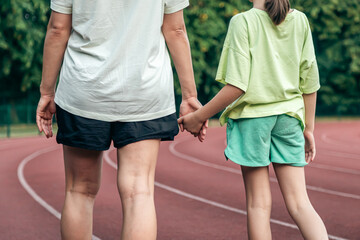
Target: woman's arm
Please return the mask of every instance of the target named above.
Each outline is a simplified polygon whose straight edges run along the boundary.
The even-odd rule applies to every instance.
[[[193,71],[190,47],[186,31],[186,29],[183,17],[183,11],[181,10],[171,14],[165,14],[163,22],[162,31],[164,36],[173,61],[178,75],[181,87],[182,95],[182,102],[180,106],[180,117],[181,117],[196,110],[201,107],[200,103],[197,99],[197,94]],[[205,123],[198,140],[203,141],[205,137],[207,125],[207,121],[205,119]],[[183,131],[183,127],[180,123],[181,130]]]
[[[55,105],[54,100],[55,92],[55,88],[59,71],[61,66],[64,54],[71,31],[72,27],[72,14],[62,14],[53,11],[50,17],[44,44],[43,62],[42,81],[41,79],[40,89],[41,97],[38,104],[36,118],[38,128],[40,132],[44,132],[47,138],[53,136],[52,129],[52,118],[55,111]]]

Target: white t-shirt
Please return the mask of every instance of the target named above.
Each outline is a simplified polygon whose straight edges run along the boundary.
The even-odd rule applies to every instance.
[[[55,102],[63,109],[78,116],[105,121],[143,121],[163,117],[175,112],[175,107],[172,70],[169,56],[161,29],[164,14],[170,14],[189,6],[189,0],[51,0],[51,9],[59,13],[72,14],[72,25],[73,29],[65,53],[60,75],[60,80],[56,91]]]

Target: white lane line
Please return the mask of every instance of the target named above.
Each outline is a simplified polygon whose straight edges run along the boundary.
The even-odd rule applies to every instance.
[[[356,160],[360,160],[360,154],[356,154],[352,153],[342,152],[334,151],[326,149],[320,148],[323,150],[319,151],[319,154],[327,156],[343,158],[348,159]]]
[[[329,138],[330,137],[326,134],[322,134],[321,137],[321,139],[324,143],[331,144],[339,146],[343,146],[357,148],[358,146],[358,144],[354,142],[350,143],[348,143],[341,141],[336,140]],[[360,158],[360,154],[348,153],[341,153],[350,158],[357,157],[356,159],[358,159]],[[339,151],[338,153],[340,153]]]
[[[321,164],[312,162],[308,167],[314,168],[318,168],[321,169],[334,171],[343,173],[356,175],[360,175],[360,170],[344,168],[336,167],[328,165]]]
[[[236,208],[217,202],[204,198],[191,194],[155,181],[155,186],[156,186],[165,190],[181,196],[201,202],[206,204],[226,210],[244,215],[247,215],[246,211]],[[274,219],[270,219],[270,222],[275,224],[294,229],[299,229],[296,225],[278,220]],[[117,168],[117,164],[111,160],[110,156],[109,158],[109,153],[111,150],[104,152],[104,158],[107,163],[116,170]],[[340,240],[347,240],[347,239],[339,237],[332,235],[328,235],[329,239]]]
[[[43,154],[57,150],[60,147],[56,146],[51,147],[47,148],[40,150],[39,150],[29,155],[21,161],[21,162],[18,167],[17,172],[18,178],[22,186],[34,200],[59,220],[61,219],[61,213],[59,212],[38,195],[31,187],[26,180],[24,176],[24,169],[27,163],[39,156]],[[92,239],[93,240],[102,240],[93,234]]]
[[[204,166],[224,171],[229,172],[240,175],[242,175],[241,170],[237,170],[233,168],[227,167],[201,160],[192,156],[185,154],[180,152],[175,149],[175,146],[183,142],[187,141],[187,138],[183,138],[183,139],[172,142],[169,146],[169,151],[174,155],[185,160]],[[338,196],[360,200],[360,195],[353,194],[336,191],[323,188],[309,185],[306,185],[307,189],[319,192]],[[277,182],[276,178],[271,177],[269,178],[271,182]]]

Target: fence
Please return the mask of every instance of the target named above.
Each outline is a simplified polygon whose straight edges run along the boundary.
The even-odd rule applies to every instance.
[[[12,135],[12,130],[14,126],[17,126],[17,129],[21,128],[23,131],[25,125],[35,125],[36,121],[36,108],[37,106],[29,104],[21,105],[14,105],[9,104],[5,105],[0,105],[0,135],[2,136],[3,135],[7,137],[11,137]],[[31,129],[31,131],[36,131],[33,129]]]
[[[21,136],[32,135],[39,133],[36,126],[36,110],[37,106],[29,103],[25,104],[10,104],[0,105],[0,138],[3,137]],[[342,119],[346,117],[359,117],[359,115],[357,114],[343,116],[340,111],[336,111],[333,107],[317,106],[317,117],[334,117],[338,119]],[[56,122],[54,125],[54,132],[57,128]],[[176,109],[178,110],[179,105]],[[55,123],[55,117],[54,120]]]

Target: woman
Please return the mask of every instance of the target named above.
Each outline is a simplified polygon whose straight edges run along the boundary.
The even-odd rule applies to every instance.
[[[58,125],[57,142],[63,144],[66,182],[66,194],[61,221],[61,239],[90,239],[92,234],[92,219],[94,200],[100,186],[102,156],[102,152],[108,149],[112,140],[117,149],[118,167],[118,189],[122,201],[123,213],[122,239],[156,239],[156,217],[154,203],[154,175],[160,140],[172,140],[178,131],[174,102],[172,71],[165,41],[169,49],[179,77],[182,91],[182,102],[180,108],[180,117],[199,108],[193,74],[189,44],[185,28],[182,9],[188,6],[188,0],[133,0],[129,1],[121,0],[104,1],[70,0],[65,1],[51,0],[52,11],[44,44],[43,73],[40,89],[41,95],[37,111],[37,122],[39,130],[44,132],[47,138],[52,136],[52,116],[56,113]],[[205,124],[198,140],[204,140],[206,129]],[[55,95],[55,84],[61,67],[60,79]]]

